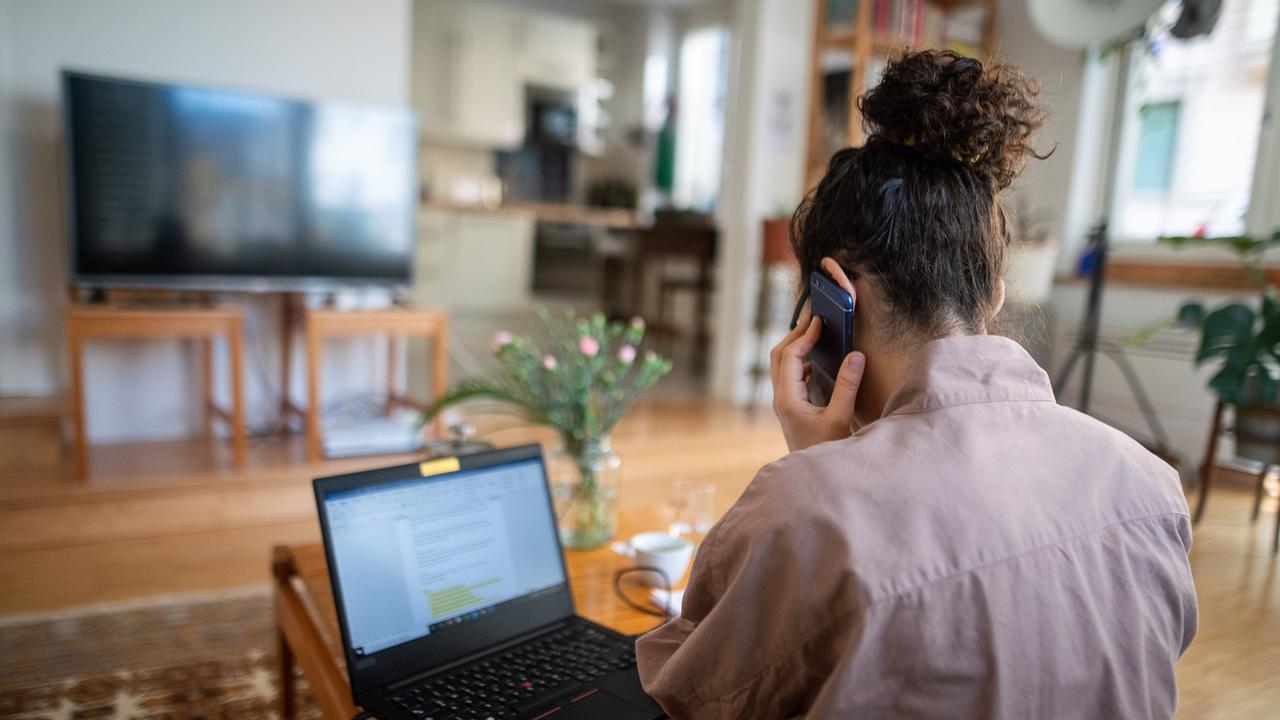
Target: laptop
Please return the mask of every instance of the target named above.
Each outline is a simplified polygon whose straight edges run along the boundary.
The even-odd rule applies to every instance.
[[[666,715],[642,690],[635,667],[634,640],[576,615],[540,447],[531,445],[317,479],[314,489],[354,703],[385,720],[587,719],[652,720]]]

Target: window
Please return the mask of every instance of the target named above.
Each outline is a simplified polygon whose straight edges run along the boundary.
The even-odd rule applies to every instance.
[[[1139,111],[1140,130],[1133,179],[1133,188],[1136,193],[1155,191],[1166,192],[1170,190],[1176,149],[1177,129],[1181,103],[1177,101],[1148,104]]]
[[[725,127],[725,111],[729,42],[728,30],[718,25],[691,30],[684,38],[681,49],[677,122],[674,200],[678,207],[707,211],[714,210],[719,195]]]
[[[1224,0],[1221,16],[1212,35],[1191,40],[1157,37],[1145,51],[1137,51],[1132,61],[1115,201],[1117,234],[1123,240],[1148,242],[1163,234],[1198,234],[1223,235],[1243,233],[1258,163],[1259,142],[1267,98],[1268,76],[1280,13],[1280,0]]]

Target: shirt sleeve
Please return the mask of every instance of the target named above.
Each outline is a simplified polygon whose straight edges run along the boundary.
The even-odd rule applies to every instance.
[[[793,488],[781,493],[777,485],[788,482],[796,464],[780,462],[762,469],[742,497],[708,535],[698,552],[685,595],[682,616],[641,637],[636,647],[642,686],[674,718],[718,719],[762,717],[783,718],[801,714],[834,661],[844,640],[828,632],[837,620],[849,620],[852,608],[840,604],[850,597],[847,574],[834,569],[847,565],[829,562],[844,544],[840,532],[805,510],[809,500]]]

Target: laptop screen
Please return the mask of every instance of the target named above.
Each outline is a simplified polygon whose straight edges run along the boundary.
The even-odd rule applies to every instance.
[[[359,658],[427,636],[448,637],[466,632],[477,621],[519,611],[521,605],[562,590],[566,581],[541,459],[537,456],[431,477],[409,477],[327,494],[322,499],[327,520],[335,583],[340,590],[351,652]]]

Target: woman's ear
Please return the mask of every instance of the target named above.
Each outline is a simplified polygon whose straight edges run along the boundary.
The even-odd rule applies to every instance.
[[[999,278],[996,283],[993,307],[992,319],[997,318],[1002,309],[1005,301],[1005,282],[1003,278]]]
[[[857,294],[853,284],[842,267],[832,257],[826,257],[821,260],[820,266],[838,285],[856,299]]]

